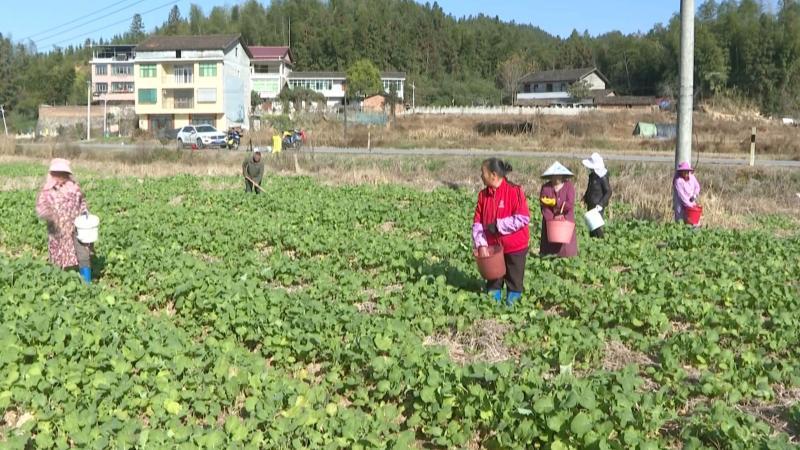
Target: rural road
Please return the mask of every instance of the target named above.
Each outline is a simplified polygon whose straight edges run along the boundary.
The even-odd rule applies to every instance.
[[[408,149],[386,148],[373,148],[369,150],[365,148],[316,147],[303,149],[301,153],[306,154],[351,155],[404,156],[453,157],[467,157],[482,158],[494,156],[504,157],[550,159],[558,159],[565,161],[585,158],[594,151],[601,153],[606,161],[613,161],[654,163],[670,163],[675,159],[671,154],[663,153],[644,154],[640,152],[636,153],[614,152],[605,150],[577,149],[558,151],[479,150],[475,149],[442,149],[424,148]],[[708,164],[726,166],[746,166],[748,162],[748,155],[733,155],[729,157],[717,155],[707,156],[700,152],[699,157],[699,164]],[[142,148],[136,145],[107,144],[99,143],[75,143],[79,148],[90,150],[129,151]],[[800,168],[800,161],[772,159],[760,159],[756,157],[755,165],[759,167],[794,168]],[[53,144],[35,143],[20,144],[24,147],[45,147]],[[697,160],[698,154],[693,153],[693,163]],[[214,151],[228,152],[226,150],[209,150]]]

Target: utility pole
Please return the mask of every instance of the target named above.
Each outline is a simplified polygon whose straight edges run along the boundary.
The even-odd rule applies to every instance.
[[[680,77],[678,123],[678,137],[675,158],[675,166],[682,162],[691,162],[693,93],[694,40],[694,23],[695,11],[694,0],[681,0],[680,14],[681,18],[680,51]]]
[[[107,95],[108,95],[107,91],[104,95],[104,107],[103,128],[103,137],[106,138],[108,137],[107,116]]]
[[[91,111],[90,111],[92,95],[91,90],[91,81],[87,81],[87,121],[86,136],[86,140],[89,141],[90,139],[91,117]]]
[[[412,91],[412,113],[415,113],[415,83],[413,82],[411,83]]]
[[[5,132],[5,135],[8,136],[8,131],[5,116],[4,105],[0,105],[0,114],[2,114],[2,118]]]

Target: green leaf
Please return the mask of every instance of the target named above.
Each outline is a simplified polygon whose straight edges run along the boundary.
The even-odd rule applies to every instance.
[[[172,400],[166,399],[168,400],[165,400],[163,405],[166,411],[174,415],[179,415],[182,409],[180,403],[177,402]]]
[[[570,430],[575,434],[580,437],[581,437],[585,434],[592,429],[592,422],[590,418],[586,413],[580,412],[575,416],[571,422],[570,426]]]
[[[379,334],[374,337],[374,342],[378,350],[384,351],[388,351],[392,346],[393,342],[391,338]]]
[[[544,396],[537,399],[533,406],[534,411],[535,411],[539,414],[545,414],[553,411],[554,407],[554,401],[552,396]]]

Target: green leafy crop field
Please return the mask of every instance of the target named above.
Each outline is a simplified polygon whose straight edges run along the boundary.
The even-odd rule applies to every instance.
[[[445,189],[425,192],[403,187],[327,187],[305,177],[270,179],[266,195],[245,196],[234,179],[181,176],[156,179],[82,179],[91,210],[102,218],[92,286],[84,286],[76,273],[57,270],[46,263],[46,229],[34,215],[35,190],[0,192],[0,448],[219,448],[540,448],[544,449],[791,448],[800,426],[800,237],[788,232],[705,230],[694,233],[680,226],[631,221],[610,223],[605,241],[590,241],[580,223],[580,258],[570,260],[528,258],[525,299],[512,309],[497,306],[479,292],[482,284],[470,255],[470,225],[475,193]],[[28,167],[0,168],[4,176],[39,174]],[[538,216],[531,234],[538,237]]]

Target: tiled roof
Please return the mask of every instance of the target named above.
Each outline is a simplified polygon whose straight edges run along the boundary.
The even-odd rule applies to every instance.
[[[249,46],[249,49],[252,54],[252,59],[259,61],[275,61],[284,59],[288,55],[291,61],[293,58],[289,47],[285,46]]]
[[[208,35],[186,36],[153,36],[147,39],[136,47],[136,52],[159,51],[184,50],[190,51],[193,50],[222,50],[227,52],[241,42],[241,34],[226,34],[224,35]],[[252,58],[252,55],[248,47],[243,45],[246,53]]]
[[[608,83],[608,80],[594,67],[589,68],[567,69],[536,72],[527,75],[521,79],[521,83],[537,83],[563,81],[570,82],[574,82],[593,72],[597,72],[597,74],[604,82]]]

